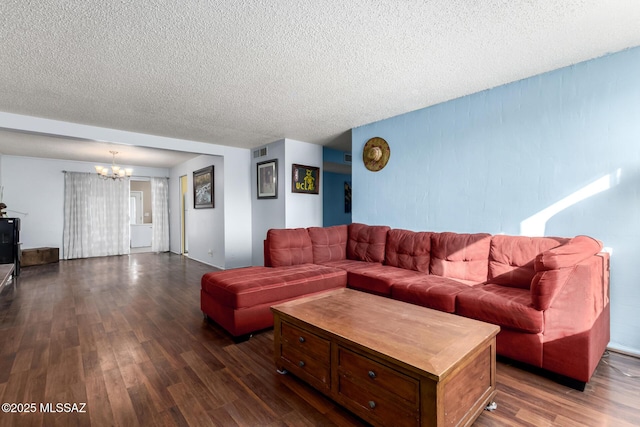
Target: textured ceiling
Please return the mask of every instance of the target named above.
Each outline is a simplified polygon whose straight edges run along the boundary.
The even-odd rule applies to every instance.
[[[83,0],[1,0],[0,9],[0,111],[144,133],[249,148],[286,138],[338,147],[348,147],[351,128],[624,49],[640,45],[640,0],[494,0],[354,1],[186,0],[87,1]]]
[[[89,162],[102,165],[110,165],[114,159],[111,151],[116,151],[115,163],[122,166],[139,166],[161,168],[171,168],[187,161],[197,156],[197,154],[177,151],[134,146],[107,142],[72,138],[62,138],[48,134],[42,134],[18,132],[0,128],[0,153],[7,155],[22,156]]]

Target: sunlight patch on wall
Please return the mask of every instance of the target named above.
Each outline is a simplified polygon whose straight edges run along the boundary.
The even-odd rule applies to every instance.
[[[523,236],[544,236],[547,222],[555,215],[572,206],[586,199],[611,188],[620,182],[621,172],[620,168],[613,173],[603,176],[566,197],[522,221],[520,225],[520,234]]]

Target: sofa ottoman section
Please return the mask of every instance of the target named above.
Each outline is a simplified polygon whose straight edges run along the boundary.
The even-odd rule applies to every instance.
[[[347,280],[346,271],[329,267],[311,264],[302,264],[277,268],[261,267],[250,267],[206,273],[201,280],[201,308],[204,313],[234,336],[237,337],[273,326],[273,317],[270,309],[272,305],[302,296],[345,287]]]

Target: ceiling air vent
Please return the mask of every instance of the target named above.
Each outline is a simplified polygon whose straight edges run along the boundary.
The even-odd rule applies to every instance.
[[[350,153],[345,153],[344,156],[344,162],[347,163],[351,164],[352,162],[352,154]]]
[[[254,159],[266,156],[268,152],[267,147],[264,147],[253,151],[253,157]]]

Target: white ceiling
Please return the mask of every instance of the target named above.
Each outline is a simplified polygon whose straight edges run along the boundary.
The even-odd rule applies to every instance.
[[[348,129],[628,48],[640,45],[640,0],[408,0],[296,1],[248,0],[182,0],[90,1],[82,0],[3,0],[0,4],[0,111],[183,139],[250,148],[285,138],[350,149]],[[18,144],[28,150],[30,137],[22,136],[13,143],[14,132],[0,138],[0,153]],[[60,138],[48,142],[59,145]]]
[[[171,168],[197,156],[197,154],[177,151],[133,146],[109,142],[70,138],[62,138],[57,136],[32,133],[17,132],[0,128],[0,153],[7,155],[57,159],[76,161],[90,162],[105,166],[109,165],[115,160],[116,164],[123,166],[139,166],[161,168]],[[110,151],[117,152],[115,159]]]

